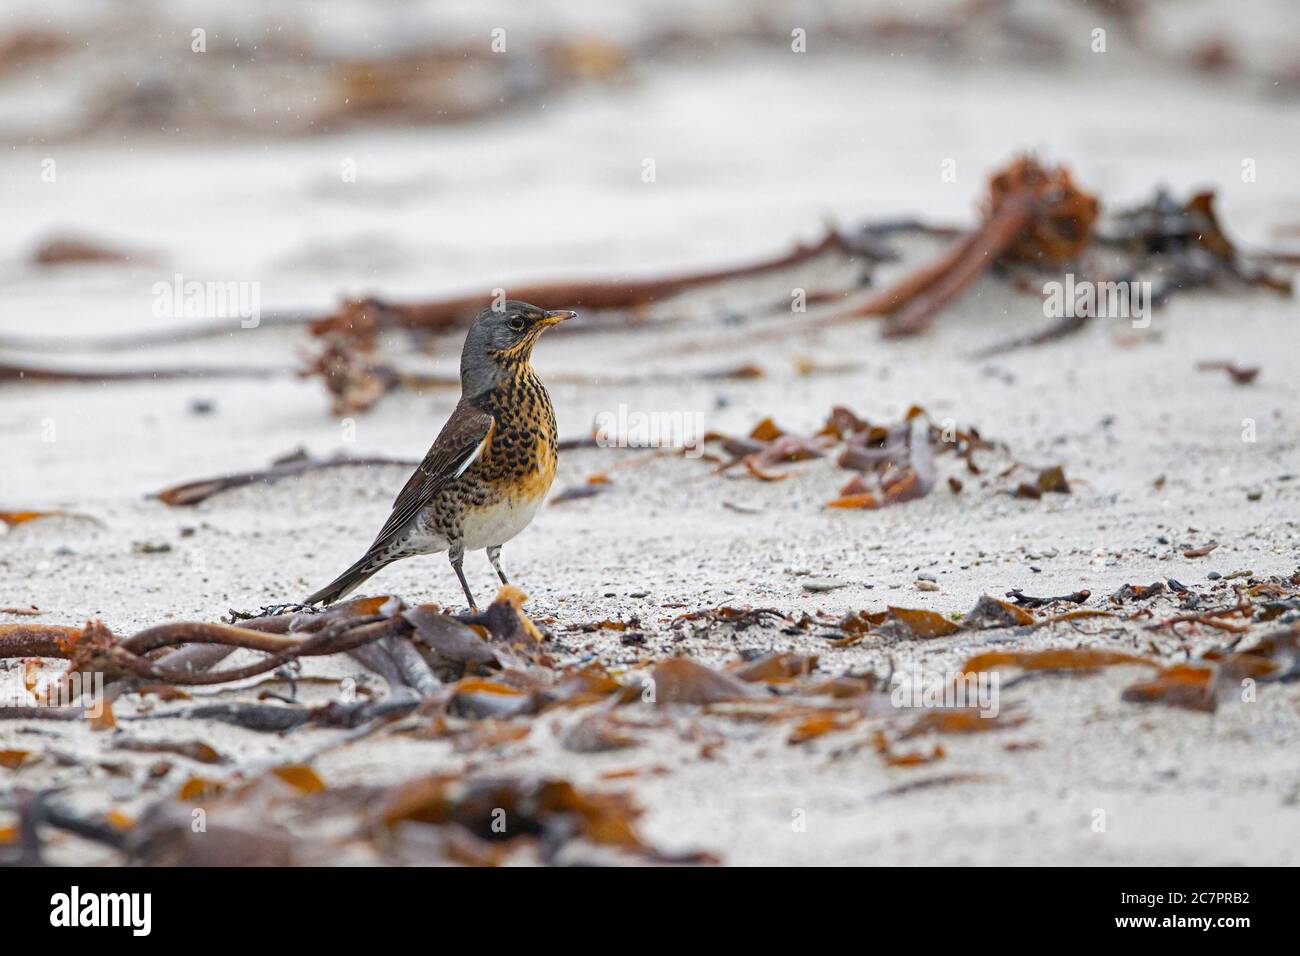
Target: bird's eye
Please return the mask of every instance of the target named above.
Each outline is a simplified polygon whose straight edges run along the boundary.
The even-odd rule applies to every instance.
[[[511,318],[508,324],[511,329],[516,332],[520,332],[524,329],[525,323],[524,319],[520,316],[516,316]]]

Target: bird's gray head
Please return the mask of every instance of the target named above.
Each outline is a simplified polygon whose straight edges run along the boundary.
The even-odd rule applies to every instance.
[[[468,332],[462,353],[461,364],[462,391],[465,396],[477,395],[493,387],[528,363],[534,346],[541,333],[547,328],[577,314],[567,310],[546,310],[519,300],[506,300],[481,312]]]

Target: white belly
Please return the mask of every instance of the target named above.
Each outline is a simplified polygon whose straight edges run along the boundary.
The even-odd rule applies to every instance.
[[[463,514],[461,522],[464,550],[473,551],[503,544],[513,538],[529,524],[543,499],[539,497],[529,502],[517,500],[513,502],[504,500],[488,507]]]

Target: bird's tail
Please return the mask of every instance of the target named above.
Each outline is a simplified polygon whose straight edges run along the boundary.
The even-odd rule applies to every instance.
[[[344,597],[382,568],[386,562],[376,560],[374,555],[368,554],[342,573],[330,583],[305,599],[304,603],[309,605],[319,603],[330,604]]]

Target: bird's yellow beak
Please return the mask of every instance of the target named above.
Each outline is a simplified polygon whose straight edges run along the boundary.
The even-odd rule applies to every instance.
[[[553,310],[546,312],[544,318],[540,320],[539,324],[543,327],[548,327],[577,316],[576,312],[568,310]]]

